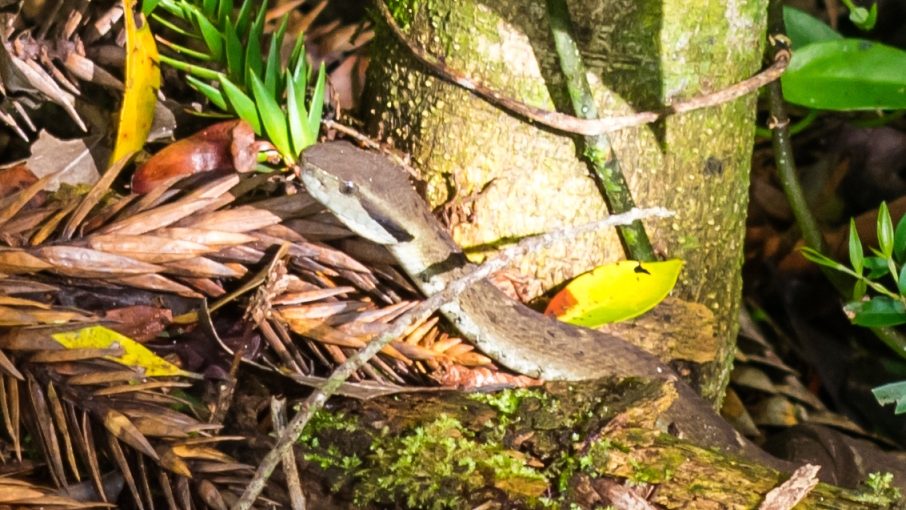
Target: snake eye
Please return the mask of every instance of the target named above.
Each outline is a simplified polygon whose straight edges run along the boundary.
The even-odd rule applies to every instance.
[[[340,187],[339,191],[343,194],[351,194],[355,191],[356,185],[351,181],[343,181]]]

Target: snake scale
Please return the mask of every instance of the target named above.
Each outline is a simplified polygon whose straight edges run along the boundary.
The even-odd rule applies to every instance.
[[[443,315],[480,350],[507,368],[526,375],[552,380],[578,381],[610,377],[640,377],[672,381],[679,396],[662,416],[683,437],[699,444],[738,454],[782,470],[791,468],[786,463],[770,456],[740,435],[667,365],[653,355],[614,335],[564,324],[536,312],[508,297],[486,279],[462,292],[459,298],[441,308]],[[421,291],[433,295],[469,268],[469,264],[462,252],[411,185],[404,170],[381,155],[362,150],[346,142],[331,142],[318,145],[305,152],[301,178],[309,194],[356,234],[386,247]]]

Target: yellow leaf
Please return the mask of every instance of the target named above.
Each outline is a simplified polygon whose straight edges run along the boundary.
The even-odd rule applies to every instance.
[[[117,332],[102,326],[93,326],[82,329],[53,334],[52,338],[67,349],[108,349],[118,346],[123,349],[123,354],[118,356],[105,356],[104,358],[127,366],[144,369],[144,375],[149,377],[162,376],[182,376],[198,378],[196,374],[185,371],[161,358],[139,343]]]
[[[675,284],[683,264],[682,260],[673,259],[661,262],[650,262],[624,261],[603,265],[577,277],[555,295],[548,305],[545,314],[554,316],[564,322],[592,328],[605,324],[633,318],[650,310],[666,297]]]
[[[125,91],[119,119],[116,142],[110,159],[111,164],[118,161],[122,158],[130,156],[142,148],[151,129],[156,101],[156,94],[161,85],[159,58],[154,38],[143,15],[135,9],[136,0],[123,0],[124,18],[126,36]]]

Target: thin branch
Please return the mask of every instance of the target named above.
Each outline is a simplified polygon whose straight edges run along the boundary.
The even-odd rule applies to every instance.
[[[579,235],[609,227],[629,224],[634,221],[654,217],[662,218],[672,216],[671,212],[662,208],[632,209],[634,210],[575,227],[568,227],[544,234],[527,238],[504,250],[494,257],[448,285],[445,289],[421,302],[394,321],[392,325],[336,369],[323,385],[312,393],[300,407],[299,411],[287,425],[274,446],[266,455],[259,465],[254,476],[239,501],[233,506],[233,510],[246,510],[250,509],[283,456],[284,452],[295,444],[310,419],[327,401],[347,379],[361,368],[386,345],[403,334],[411,325],[425,320],[441,306],[452,301],[468,287],[502,269],[514,260],[545,245],[564,240],[572,239]]]
[[[702,95],[667,107],[660,111],[639,112],[634,114],[593,119],[584,119],[561,113],[531,106],[506,96],[481,82],[468,77],[461,72],[446,65],[442,61],[408,38],[402,31],[382,0],[373,0],[388,27],[398,40],[412,53],[413,57],[439,76],[462,87],[494,105],[548,127],[559,131],[591,136],[649,124],[664,116],[712,107],[732,101],[748,94],[779,78],[786,68],[789,62],[788,58],[775,59],[771,66],[750,78],[710,94]]]
[[[548,16],[558,58],[563,75],[566,79],[567,87],[574,111],[583,119],[598,120],[597,106],[590,86],[582,56],[573,36],[568,7],[565,0],[548,0]],[[600,190],[612,214],[622,213],[635,207],[634,199],[619,165],[619,161],[607,134],[589,135],[584,137],[584,155],[595,171],[596,180]],[[640,221],[617,229],[626,251],[627,258],[640,261],[654,261],[655,257],[653,248],[643,225]]]

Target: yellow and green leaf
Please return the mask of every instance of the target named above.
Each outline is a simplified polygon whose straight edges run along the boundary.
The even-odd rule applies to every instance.
[[[548,305],[545,314],[553,316],[564,322],[591,328],[636,317],[650,310],[666,297],[675,285],[684,262],[678,258],[665,261],[653,262],[623,261],[600,266],[577,277],[555,295]]]
[[[91,326],[81,329],[53,334],[52,338],[67,349],[109,349],[117,347],[122,348],[123,354],[116,356],[105,356],[105,359],[130,367],[143,369],[145,377],[154,377],[179,376],[198,378],[197,375],[183,370],[160,357],[141,344],[111,329],[101,326]]]
[[[125,87],[123,102],[121,107],[116,141],[110,161],[115,162],[126,156],[136,153],[142,148],[151,129],[155,108],[157,91],[161,84],[158,52],[153,35],[143,15],[134,10],[136,0],[123,0],[124,12],[124,23],[126,30],[126,54]]]

